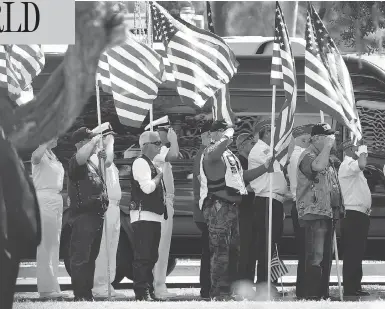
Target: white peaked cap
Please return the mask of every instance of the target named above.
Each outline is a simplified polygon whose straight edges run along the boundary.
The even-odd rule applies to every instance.
[[[153,127],[161,125],[169,125],[169,118],[167,114],[166,116],[164,116],[158,119],[153,121],[152,123]],[[145,127],[145,131],[150,129],[150,124],[149,124]]]
[[[112,127],[109,122],[104,122],[106,123],[103,123],[99,126],[95,127],[92,131],[92,132],[97,134],[102,133],[107,130],[112,130]]]

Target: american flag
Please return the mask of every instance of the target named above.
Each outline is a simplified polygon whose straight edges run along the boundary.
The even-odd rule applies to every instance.
[[[7,88],[8,90],[9,97],[19,105],[24,104],[33,99],[33,90],[31,85],[34,78],[40,74],[45,64],[45,57],[41,45],[0,45],[0,87]]]
[[[214,122],[216,120],[223,120],[230,125],[234,124],[235,115],[231,108],[230,101],[230,93],[229,88],[227,83],[221,89],[217,91],[216,95],[208,100],[208,102],[212,102],[212,108]],[[212,13],[211,6],[209,1],[206,2],[207,16],[207,20],[208,28],[211,33],[215,33],[215,30],[212,17]]]
[[[277,245],[275,245],[275,250],[272,257],[271,264],[271,281],[273,282],[277,280],[281,277],[288,273],[288,270],[286,266],[280,258],[279,258]]]
[[[118,117],[122,124],[133,127],[140,127],[158,93],[158,89],[164,80],[163,76],[164,68],[161,57],[158,53],[146,45],[129,38],[125,44],[110,49],[103,53],[99,61],[97,73],[97,77],[99,84],[105,92],[112,93]]]
[[[283,87],[285,91],[285,101],[281,110],[277,121],[275,125],[274,142],[274,149],[275,157],[282,167],[286,164],[289,144],[291,140],[295,112],[296,108],[297,90],[296,72],[294,59],[292,53],[289,36],[282,11],[277,0],[276,4],[275,27],[275,36],[274,40],[271,73],[271,84]]]
[[[214,96],[216,92],[229,82],[233,75],[236,73],[238,64],[233,53],[227,44],[218,36],[207,31],[198,28],[180,19],[175,19],[162,7],[155,2],[150,2],[153,30],[162,41],[165,47],[166,56],[171,66],[172,72],[175,79],[177,91],[183,102],[189,104],[190,102],[200,107],[204,105],[209,98]]]
[[[305,56],[305,91],[306,101],[328,114],[349,128],[359,140],[362,136],[362,131],[358,114],[355,104],[354,94],[349,72],[342,57],[319,16],[313,6],[309,3],[307,14],[307,20],[305,34],[306,45]]]

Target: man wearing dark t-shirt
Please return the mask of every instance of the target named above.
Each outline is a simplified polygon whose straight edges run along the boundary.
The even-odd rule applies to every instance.
[[[88,301],[93,300],[92,290],[93,286],[95,266],[95,261],[98,255],[102,236],[104,218],[104,214],[108,206],[108,199],[106,187],[99,167],[92,163],[90,158],[95,152],[100,141],[100,135],[95,136],[89,129],[82,127],[73,133],[72,140],[77,149],[76,154],[69,160],[68,181],[68,203],[71,209],[70,216],[71,233],[70,242],[70,259],[71,279],[74,292],[74,301],[84,300]],[[101,150],[98,154],[99,160],[106,158],[105,150]]]

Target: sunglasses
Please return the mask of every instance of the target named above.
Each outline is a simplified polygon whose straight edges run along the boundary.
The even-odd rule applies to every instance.
[[[162,142],[161,141],[157,141],[155,142],[149,142],[142,144],[145,145],[150,144],[158,146],[161,146]]]

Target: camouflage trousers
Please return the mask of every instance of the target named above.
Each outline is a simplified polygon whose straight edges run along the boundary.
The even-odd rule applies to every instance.
[[[203,206],[203,214],[209,230],[209,243],[211,259],[210,258],[211,274],[211,283],[210,296],[214,297],[231,294],[231,284],[237,279],[240,245],[240,240],[238,214],[238,208],[236,204],[223,200],[218,199],[215,197],[207,197]]]

